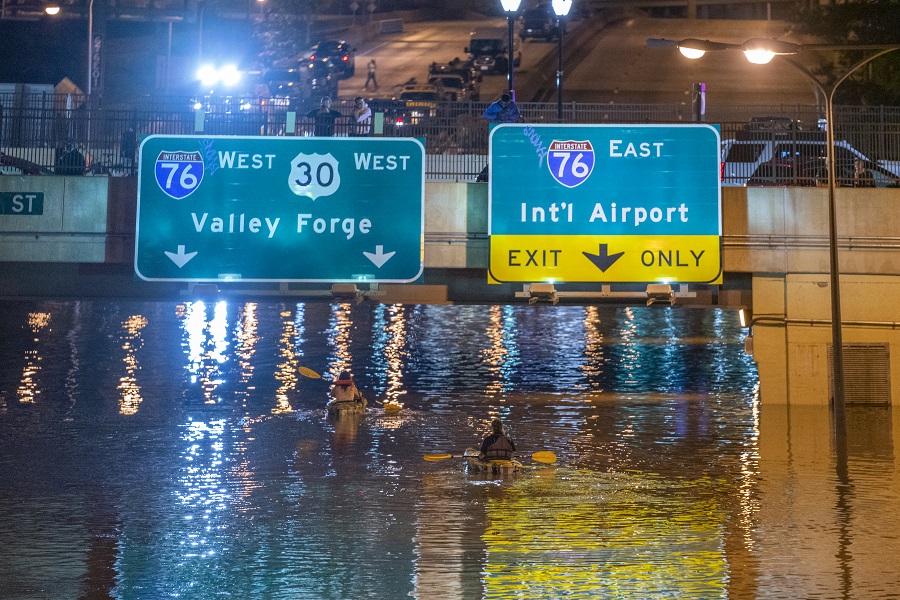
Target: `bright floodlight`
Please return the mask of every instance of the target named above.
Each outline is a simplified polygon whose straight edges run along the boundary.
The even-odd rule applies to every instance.
[[[57,15],[60,11],[60,7],[56,5],[50,5],[45,8],[45,10],[46,14],[51,15]]]
[[[501,0],[501,4],[504,11],[510,13],[516,12],[518,10],[522,0]]]
[[[774,52],[763,49],[755,49],[751,50],[745,50],[744,53],[748,61],[755,64],[767,64],[774,58],[775,54]]]
[[[552,5],[554,12],[557,17],[565,17],[569,12],[572,5],[572,0],[552,0]]]
[[[696,59],[700,58],[706,54],[704,50],[680,46],[679,47],[679,52],[687,58],[692,59]]]
[[[229,86],[233,86],[240,82],[241,78],[241,74],[235,65],[227,65],[220,70],[219,74],[224,85]]]
[[[219,80],[219,74],[214,66],[210,65],[204,65],[197,71],[197,78],[201,81],[202,85],[207,87],[215,85]]]

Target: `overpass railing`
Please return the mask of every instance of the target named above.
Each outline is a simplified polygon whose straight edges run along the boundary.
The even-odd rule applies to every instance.
[[[304,115],[316,106],[308,102],[231,98],[201,101],[176,97],[142,98],[126,105],[101,105],[93,99],[78,95],[38,94],[0,95],[0,173],[127,176],[135,172],[137,147],[140,137],[152,134],[177,135],[313,135],[313,122]],[[488,103],[475,101],[426,103],[413,106],[393,100],[371,99],[371,108],[384,116],[382,135],[393,137],[416,137],[424,140],[428,157],[427,176],[430,180],[474,181],[486,164],[488,156],[488,124],[481,116]],[[820,111],[817,106],[797,105],[718,107],[711,122],[719,126],[725,150],[729,140],[765,140],[824,137]],[[835,108],[835,136],[876,162],[900,166],[900,107],[870,106],[840,106]],[[570,102],[563,106],[563,122],[589,124],[681,123],[693,121],[689,104],[614,104]],[[519,103],[523,122],[557,123],[557,105],[553,103]],[[333,106],[347,116],[336,123],[335,136],[354,136],[351,100],[341,100]],[[802,172],[779,173],[778,185],[809,184],[809,178]]]

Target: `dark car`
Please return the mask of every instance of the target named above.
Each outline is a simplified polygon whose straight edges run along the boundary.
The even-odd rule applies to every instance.
[[[788,157],[765,162],[759,165],[747,182],[747,187],[770,186],[797,186],[808,187],[828,185],[827,165],[823,157]],[[866,160],[864,165],[871,178],[869,187],[884,188],[900,187],[900,178],[886,170]],[[854,187],[854,161],[844,161],[836,162],[835,179],[836,186]]]
[[[549,4],[542,3],[530,9],[524,11],[522,15],[522,24],[520,32],[520,37],[524,40],[528,38],[542,38],[548,41],[552,41],[558,37],[558,31],[556,22],[556,18]]]
[[[312,98],[319,98],[326,96],[336,100],[338,93],[339,70],[329,57],[312,57],[302,62],[300,70],[301,85],[308,89]]]
[[[312,47],[311,52],[310,59],[314,60],[318,58],[327,58],[331,59],[340,78],[343,79],[351,77],[355,74],[355,56],[357,49],[344,40],[322,40]]]

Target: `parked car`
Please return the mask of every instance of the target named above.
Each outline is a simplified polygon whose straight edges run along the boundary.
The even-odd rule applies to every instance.
[[[400,124],[422,124],[432,117],[436,116],[438,103],[441,99],[440,93],[437,87],[433,85],[416,84],[407,87],[402,90],[398,98],[402,107],[396,116],[395,123]]]
[[[764,186],[828,186],[827,164],[824,157],[792,157],[788,156],[763,163],[758,166],[747,182],[747,187]],[[864,167],[871,176],[872,187],[881,188],[891,188],[900,187],[900,178],[869,161],[864,161]],[[854,186],[854,174],[856,158],[835,161],[835,184],[846,188]]]
[[[529,38],[542,38],[548,42],[554,40],[558,37],[558,31],[556,18],[549,3],[541,3],[530,9],[523,11],[521,19],[521,23],[520,36],[522,40]]]
[[[825,158],[827,150],[824,132],[811,132],[780,130],[774,131],[756,131],[756,135],[742,135],[732,139],[724,140],[722,144],[722,186],[744,186],[761,164],[793,157]],[[852,164],[854,159],[858,158],[867,162],[871,162],[866,156],[854,148],[846,140],[835,141],[835,150],[836,164],[847,163]]]
[[[473,98],[473,89],[467,85],[463,78],[459,75],[452,74],[430,75],[427,84],[435,86],[438,90],[440,99],[451,102],[474,100],[478,98]]]
[[[355,57],[357,49],[348,42],[344,40],[323,40],[314,45],[311,50],[310,59],[314,60],[318,58],[330,58],[333,63],[340,79],[345,79],[351,77],[355,74]]]

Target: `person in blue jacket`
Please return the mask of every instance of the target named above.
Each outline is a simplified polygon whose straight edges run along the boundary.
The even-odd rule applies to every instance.
[[[513,123],[517,122],[520,116],[519,110],[509,93],[503,93],[499,99],[489,105],[483,113],[483,117],[488,120],[495,123]]]

